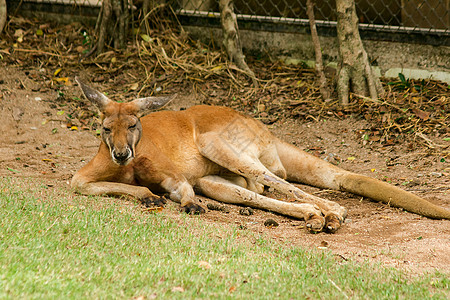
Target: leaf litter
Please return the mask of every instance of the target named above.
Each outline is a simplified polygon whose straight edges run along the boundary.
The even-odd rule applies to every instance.
[[[122,101],[132,98],[152,95],[156,93],[173,93],[191,90],[204,104],[225,105],[245,112],[267,124],[271,124],[282,118],[321,120],[332,118],[344,119],[350,117],[363,118],[372,125],[362,134],[366,143],[378,143],[385,146],[406,142],[419,143],[441,157],[450,158],[450,89],[447,84],[433,80],[414,81],[399,73],[399,80],[382,79],[386,92],[382,98],[375,100],[352,93],[350,106],[343,107],[339,104],[335,94],[332,101],[326,102],[321,99],[318,85],[315,81],[314,70],[300,65],[287,65],[268,56],[259,59],[247,55],[248,64],[255,73],[260,83],[259,87],[255,88],[245,74],[228,61],[225,54],[213,44],[205,45],[189,38],[170,11],[162,7],[149,16],[149,32],[139,32],[123,51],[111,48],[102,55],[85,57],[85,53],[90,50],[93,30],[78,23],[66,25],[41,24],[25,19],[13,17],[5,33],[5,39],[1,41],[4,55],[4,63],[16,64],[27,70],[30,78],[41,83],[40,90],[52,89],[60,94],[58,101],[69,113],[67,127],[94,130],[98,127],[98,116],[86,109],[84,102],[64,94],[66,87],[72,84],[70,79],[79,74],[91,74],[91,80],[100,84],[105,91],[116,100]]]

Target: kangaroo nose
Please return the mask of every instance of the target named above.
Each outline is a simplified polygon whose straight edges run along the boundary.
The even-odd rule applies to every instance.
[[[131,152],[130,149],[127,148],[122,151],[118,151],[114,150],[112,154],[113,154],[113,158],[119,163],[124,162],[131,156]]]

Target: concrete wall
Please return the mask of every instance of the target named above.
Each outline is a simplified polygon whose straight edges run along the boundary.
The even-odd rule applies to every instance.
[[[399,72],[403,73],[407,78],[420,79],[435,79],[450,83],[450,46],[437,46],[380,41],[363,40],[363,42],[370,58],[380,74],[385,77],[398,77]],[[311,64],[314,60],[314,51],[310,36],[305,34],[242,30],[240,32],[242,44],[245,51],[254,54],[260,53],[267,54],[272,57],[295,63],[301,61]],[[210,28],[190,26],[183,27],[194,39],[198,39],[209,44],[212,37],[217,45],[221,45],[222,35],[220,28]],[[337,39],[333,37],[320,37],[325,63],[332,66],[336,64],[338,57],[338,50]]]

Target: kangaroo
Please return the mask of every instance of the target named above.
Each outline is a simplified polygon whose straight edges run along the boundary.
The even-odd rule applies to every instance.
[[[74,175],[71,185],[77,192],[90,195],[127,195],[138,199],[147,205],[164,206],[166,199],[153,193],[164,192],[169,194],[170,199],[181,204],[181,209],[188,213],[205,213],[204,209],[195,196],[196,192],[221,202],[247,206],[271,211],[292,217],[305,220],[307,229],[312,232],[324,231],[333,233],[340,228],[347,214],[347,210],[337,203],[306,193],[289,182],[296,182],[322,188],[346,191],[398,207],[417,214],[437,219],[450,219],[450,210],[435,205],[413,194],[384,182],[339,168],[305,152],[300,149],[277,138],[259,121],[226,107],[199,105],[183,111],[160,111],[149,113],[166,105],[173,97],[153,97],[141,98],[125,103],[119,103],[111,100],[105,95],[76,78],[84,96],[100,110],[102,122],[101,143],[96,156]],[[289,202],[262,196],[265,186],[271,187],[289,197]]]

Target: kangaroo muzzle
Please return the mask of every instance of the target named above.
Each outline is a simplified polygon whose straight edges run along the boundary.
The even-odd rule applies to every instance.
[[[127,165],[133,158],[133,154],[132,150],[128,147],[125,147],[125,148],[121,150],[113,149],[111,151],[111,155],[114,162],[120,165]]]

